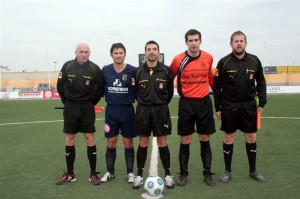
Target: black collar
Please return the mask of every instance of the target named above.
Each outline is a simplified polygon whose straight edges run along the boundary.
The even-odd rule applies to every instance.
[[[240,59],[237,57],[236,56],[232,51],[231,56],[231,57],[238,61],[239,60],[246,60],[248,56],[248,54],[245,50],[245,56],[244,54],[243,58]]]
[[[194,60],[198,59],[201,55],[201,50],[199,50],[199,55],[195,57],[192,56],[188,54],[188,53],[187,49],[185,52],[186,56],[188,56],[190,60]]]
[[[146,64],[148,63],[146,61],[143,66],[144,67],[146,71],[150,71],[151,68],[153,71],[160,70],[162,69],[161,63],[158,61],[156,66],[154,67],[150,67]]]

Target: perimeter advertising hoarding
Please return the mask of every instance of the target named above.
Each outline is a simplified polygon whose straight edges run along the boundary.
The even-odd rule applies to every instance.
[[[57,91],[52,90],[50,91],[39,91],[33,92],[35,91],[23,92],[0,92],[0,99],[6,100],[9,99],[60,99],[60,97]]]
[[[279,74],[285,73],[288,74],[299,74],[300,72],[300,66],[277,66],[276,69],[276,73]]]
[[[276,66],[265,66],[264,69],[264,74],[276,74]]]

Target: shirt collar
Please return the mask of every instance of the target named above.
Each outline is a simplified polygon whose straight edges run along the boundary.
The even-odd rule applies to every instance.
[[[146,70],[146,71],[150,71],[150,69],[154,70],[152,71],[161,70],[161,63],[159,62],[156,63],[158,64],[154,67],[152,67],[150,68],[147,64],[147,62],[145,62],[144,65],[143,65]]]
[[[237,58],[232,51],[231,56],[231,57],[238,61],[239,60],[243,60],[243,61],[247,59],[248,55],[248,54],[245,50],[245,54],[243,58],[241,59]]]

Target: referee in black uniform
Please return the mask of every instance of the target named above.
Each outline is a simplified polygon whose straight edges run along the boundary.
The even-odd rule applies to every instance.
[[[87,154],[90,166],[90,175],[89,180],[95,185],[99,185],[100,181],[96,172],[96,163],[97,157],[96,146],[94,142],[95,122],[95,114],[94,107],[99,101],[104,93],[104,83],[102,71],[98,66],[89,60],[90,53],[90,49],[88,45],[84,43],[81,43],[77,45],[75,53],[76,54],[76,58],[65,63],[62,68],[57,81],[57,89],[62,101],[64,105],[64,131],[66,140],[65,153],[67,168],[67,172],[57,181],[56,185],[61,185],[76,180],[76,177],[74,173],[75,149],[75,143],[76,133],[83,132],[87,146]]]
[[[170,154],[167,142],[167,135],[171,134],[172,127],[168,104],[172,99],[174,91],[173,76],[170,68],[164,65],[158,61],[159,55],[160,55],[159,46],[155,41],[148,41],[145,46],[145,56],[147,60],[145,64],[137,69],[135,73],[136,97],[138,104],[136,108],[136,114],[134,126],[134,133],[139,136],[139,144],[137,152],[137,165],[138,169],[137,174],[133,183],[133,188],[137,189],[141,187],[143,183],[143,171],[147,156],[147,151],[152,130],[153,132],[153,136],[157,138],[157,143],[163,167],[165,171],[165,184],[167,188],[174,188],[174,180],[170,173]]]
[[[215,102],[216,115],[218,119],[221,119],[221,130],[225,132],[223,147],[223,152],[225,164],[225,173],[220,177],[220,181],[224,183],[228,182],[231,177],[231,163],[233,152],[233,146],[236,135],[235,131],[239,130],[243,132],[246,144],[246,150],[248,158],[249,168],[249,173],[250,177],[260,182],[266,181],[266,178],[256,170],[256,152],[257,146],[256,142],[257,120],[257,112],[262,113],[264,107],[267,101],[266,98],[266,83],[264,78],[262,65],[259,59],[254,55],[247,53],[245,50],[247,44],[246,35],[240,31],[236,31],[231,36],[230,44],[233,52],[221,59],[218,63],[214,81],[213,91]],[[255,96],[258,96],[259,102],[256,104]]]

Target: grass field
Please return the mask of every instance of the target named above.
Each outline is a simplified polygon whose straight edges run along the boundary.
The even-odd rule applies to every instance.
[[[66,169],[64,153],[64,135],[62,131],[63,124],[62,110],[54,110],[53,107],[62,105],[59,100],[17,100],[15,101],[0,101],[0,156],[1,160],[0,167],[0,199],[19,199],[70,198],[74,199],[91,198],[104,198],[113,199],[124,198],[133,199],[141,198],[144,189],[134,190],[125,180],[125,169],[124,152],[121,139],[117,149],[116,172],[116,178],[110,182],[95,187],[87,180],[89,176],[89,168],[86,153],[86,147],[82,134],[77,134],[75,170],[77,177],[77,181],[60,186],[54,184]],[[164,190],[163,194],[165,199],[176,198],[212,198],[216,199],[237,198],[290,198],[300,198],[300,174],[299,170],[300,164],[300,95],[270,95],[262,117],[262,129],[258,131],[257,167],[269,180],[265,183],[257,183],[248,176],[248,163],[242,134],[239,132],[235,143],[232,168],[232,179],[228,184],[223,184],[218,181],[219,176],[223,173],[224,169],[222,146],[223,133],[219,130],[211,137],[211,143],[213,155],[212,172],[216,173],[214,177],[217,183],[215,187],[209,187],[204,184],[202,174],[202,164],[200,160],[200,146],[195,133],[191,145],[191,155],[189,163],[189,174],[187,186],[181,187],[176,186],[173,190]],[[170,105],[173,125],[173,134],[167,139],[171,153],[171,171],[177,181],[179,169],[178,157],[179,145],[179,137],[176,132],[177,120],[177,110],[178,98],[174,97]],[[97,169],[103,175],[106,170],[105,159],[106,141],[103,135],[104,114],[97,114],[96,131],[96,140],[98,152],[98,160]],[[151,147],[148,151],[148,156],[143,179],[146,179],[149,165]],[[162,177],[162,166],[159,159],[159,172]],[[220,126],[220,122],[216,120],[217,130]],[[137,149],[138,140],[135,139],[135,149]],[[104,107],[104,100],[98,104]]]

